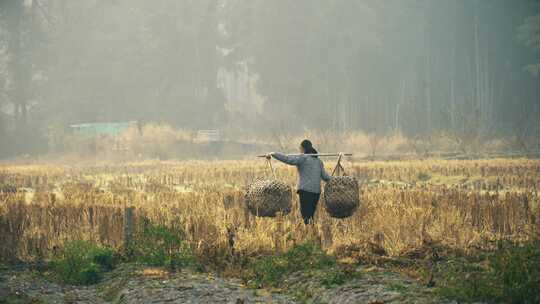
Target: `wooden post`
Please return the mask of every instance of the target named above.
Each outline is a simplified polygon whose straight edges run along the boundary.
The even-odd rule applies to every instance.
[[[281,215],[280,214],[276,222],[276,227],[274,243],[275,248],[277,252],[281,252],[284,251],[285,246],[283,245],[286,238],[283,237],[284,232],[283,225],[283,216]]]
[[[133,220],[134,208],[132,207],[126,207],[124,210],[124,221],[123,225],[124,241],[124,251],[126,255],[127,256],[131,256],[132,252],[133,227],[134,219]]]

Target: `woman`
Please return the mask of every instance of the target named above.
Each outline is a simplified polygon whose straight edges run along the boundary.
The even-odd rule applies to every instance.
[[[287,164],[296,166],[299,173],[299,178],[297,190],[300,202],[300,210],[305,224],[312,222],[316,207],[320,197],[321,189],[321,179],[327,182],[331,179],[331,176],[325,171],[323,163],[316,155],[309,155],[318,153],[313,147],[312,142],[306,139],[302,141],[300,147],[299,146],[300,155],[287,155],[286,154],[274,152],[265,156],[269,159],[272,157]]]

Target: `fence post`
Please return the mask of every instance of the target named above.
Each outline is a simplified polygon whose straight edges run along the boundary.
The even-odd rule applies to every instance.
[[[126,207],[124,210],[124,221],[123,225],[124,243],[123,245],[126,256],[131,256],[132,252],[132,247],[133,229],[134,215],[133,217],[134,212],[134,208],[132,207]]]

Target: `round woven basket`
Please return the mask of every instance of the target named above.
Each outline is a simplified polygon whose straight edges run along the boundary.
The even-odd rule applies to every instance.
[[[345,218],[351,216],[356,211],[360,204],[359,193],[359,187],[357,179],[352,176],[335,176],[330,181],[325,184],[324,191],[325,208],[331,217],[338,218]]]
[[[245,195],[245,202],[248,209],[253,215],[264,217],[275,217],[279,211],[283,214],[288,214],[291,210],[292,203],[291,199],[292,193],[291,187],[283,182],[273,179],[268,180],[258,180],[248,185]]]

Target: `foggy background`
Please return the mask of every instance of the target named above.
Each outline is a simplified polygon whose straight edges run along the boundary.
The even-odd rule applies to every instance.
[[[70,126],[83,123],[110,123],[136,121],[138,131],[132,135],[150,140],[165,132],[169,142],[192,142],[199,129],[219,129],[220,140],[257,143],[269,148],[287,148],[283,140],[307,134],[334,134],[336,138],[351,140],[353,134],[365,134],[366,144],[375,145],[378,139],[398,135],[414,147],[445,136],[458,150],[497,139],[506,143],[505,150],[531,150],[538,148],[540,105],[540,2],[524,0],[384,0],[195,0],[0,0],[0,156],[41,155],[68,151],[69,141],[78,141]],[[164,145],[165,157],[177,157],[181,154],[168,151],[174,148]]]

